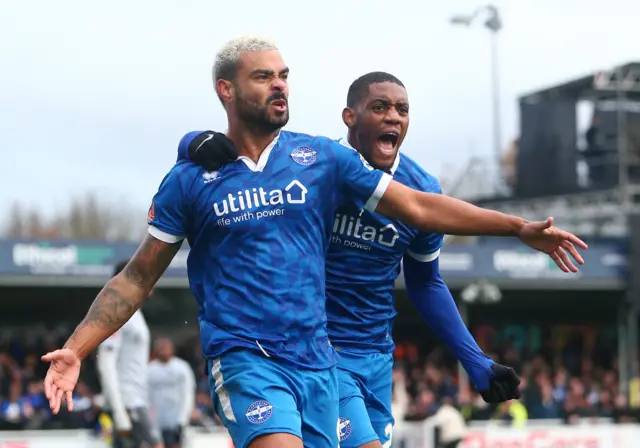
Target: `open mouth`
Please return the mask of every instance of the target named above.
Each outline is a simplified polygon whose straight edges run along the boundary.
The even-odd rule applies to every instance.
[[[378,146],[383,152],[387,153],[391,153],[394,151],[399,140],[399,133],[393,132],[385,132],[378,137]]]
[[[277,100],[275,100],[270,103],[273,108],[279,111],[285,111],[287,107],[287,103],[285,100],[279,99]]]

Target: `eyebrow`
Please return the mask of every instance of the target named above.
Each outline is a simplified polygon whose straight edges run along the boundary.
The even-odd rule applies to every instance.
[[[372,104],[379,102],[383,103],[387,105],[391,104],[398,105],[409,105],[409,104],[408,100],[402,100],[394,102],[387,99],[379,98],[375,98],[369,101]]]
[[[255,75],[259,74],[271,76],[276,72],[274,70],[264,69],[256,69],[251,72],[251,75]],[[279,75],[281,75],[289,73],[290,69],[287,67],[285,68],[279,72]]]

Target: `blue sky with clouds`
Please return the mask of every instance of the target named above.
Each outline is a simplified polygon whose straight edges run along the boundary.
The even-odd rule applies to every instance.
[[[238,0],[227,5],[212,0],[114,0],[101,2],[81,0],[0,0],[0,205],[6,207],[15,199],[49,212],[67,205],[70,196],[93,189],[112,202],[124,201],[144,211],[163,176],[175,159],[176,144],[185,131],[202,128],[224,129],[227,121],[213,91],[210,73],[214,54],[227,40],[241,34],[260,34],[276,39],[291,70],[291,119],[288,129],[337,137],[345,133],[340,117],[349,84],[358,76],[371,70],[387,70],[402,79],[408,89],[412,106],[412,125],[403,149],[437,176],[450,166],[461,166],[470,155],[491,154],[489,35],[480,23],[468,29],[454,28],[447,21],[452,14],[472,11],[479,3],[468,0],[427,1],[413,0],[326,0],[322,2]],[[517,96],[534,89],[640,58],[635,32],[640,4],[629,0],[594,2],[575,0],[508,0],[497,2],[506,24],[499,40],[504,143],[517,133]]]

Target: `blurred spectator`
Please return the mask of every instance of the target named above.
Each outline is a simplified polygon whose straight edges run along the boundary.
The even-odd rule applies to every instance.
[[[638,423],[640,420],[638,417],[638,410],[632,410],[628,405],[627,400],[624,395],[620,394],[616,397],[614,405],[613,416],[614,422],[619,423]]]
[[[57,416],[53,416],[43,393],[43,379],[48,366],[40,361],[39,354],[62,345],[68,336],[68,329],[56,329],[52,331],[43,331],[29,328],[23,331],[15,330],[3,334],[0,343],[0,430],[41,429],[87,429],[94,430],[96,434],[108,438],[112,429],[112,421],[102,409],[104,400],[100,393],[96,370],[95,356],[88,357],[83,364],[80,380],[74,394],[74,411],[69,413],[64,405]],[[205,373],[197,339],[190,339],[178,347],[180,353],[188,354],[188,363],[194,368],[197,384],[197,392],[195,409],[191,415],[191,423],[206,428],[221,425],[215,415],[209,394],[209,385]]]
[[[395,437],[402,439],[405,429],[404,422],[408,412],[408,408],[410,401],[410,397],[407,391],[407,377],[403,368],[398,365],[393,370],[392,376],[393,380],[392,399],[392,415],[395,421],[394,430]]]
[[[432,418],[433,423],[437,429],[437,444],[438,448],[455,448],[459,447],[467,432],[466,424],[464,418],[455,404],[455,400],[451,397],[447,397],[442,400],[441,406]]]
[[[506,402],[500,403],[494,416],[494,420],[499,420],[513,427],[519,428],[525,426],[528,420],[528,413],[526,408],[518,399]]]
[[[561,419],[568,424],[575,424],[583,419],[612,418],[617,421],[638,421],[638,412],[628,406],[627,399],[620,395],[615,360],[601,356],[588,356],[589,351],[578,339],[570,339],[557,357],[547,357],[535,353],[523,358],[524,349],[520,351],[508,343],[491,355],[493,359],[506,365],[513,366],[521,377],[522,400],[499,406],[486,404],[477,392],[466,389],[458,390],[456,362],[439,348],[422,358],[416,353],[414,344],[398,344],[401,361],[397,359],[397,366],[394,375],[394,397],[399,386],[405,389],[409,395],[406,418],[413,421],[424,419],[435,414],[442,403],[453,397],[457,397],[461,412],[466,420],[503,420],[515,425],[530,419]],[[603,360],[604,364],[599,364],[598,360]]]
[[[418,421],[423,420],[434,414],[437,409],[436,395],[430,390],[425,388],[418,393],[410,407],[405,419],[409,421]]]
[[[487,350],[493,359],[515,368],[522,379],[521,387],[522,399],[500,406],[486,404],[476,392],[465,386],[459,389],[457,362],[445,349],[439,347],[428,353],[415,344],[399,342],[396,354],[396,365],[393,372],[393,414],[396,421],[395,433],[402,432],[402,421],[422,421],[437,414],[444,404],[455,403],[465,420],[501,420],[511,425],[527,419],[562,419],[568,424],[578,423],[582,419],[610,418],[617,422],[640,422],[638,410],[630,407],[627,398],[620,394],[615,358],[600,355],[591,356],[587,345],[569,339],[563,349],[553,355],[527,352],[525,347],[517,348],[510,342]],[[62,410],[58,416],[52,416],[42,392],[42,380],[48,366],[39,360],[39,355],[48,349],[60,346],[67,337],[69,329],[61,328],[44,331],[32,329],[0,335],[0,429],[56,429],[89,428],[107,437],[113,424],[102,411],[99,385],[96,380],[95,359],[89,356],[84,363],[80,381],[74,395],[76,405],[73,413]],[[195,405],[190,417],[190,424],[206,429],[220,425],[211,401],[208,381],[197,337],[188,337],[180,341],[176,339],[176,350],[193,369],[196,379]]]
[[[174,448],[182,446],[186,427],[188,426],[195,404],[195,395],[196,387],[195,376],[191,365],[181,358],[174,356],[175,351],[173,341],[167,337],[157,338],[154,344],[154,353],[156,358],[149,365],[149,393],[153,418],[156,427],[161,433],[165,448]]]
[[[560,417],[560,409],[559,402],[554,399],[554,390],[549,376],[541,372],[536,379],[536,385],[539,390],[538,400],[530,402],[530,418],[537,419],[555,419]]]
[[[396,367],[393,372],[392,410],[392,414],[396,422],[404,420],[407,414],[410,397],[407,392],[407,382],[406,375],[403,369]]]

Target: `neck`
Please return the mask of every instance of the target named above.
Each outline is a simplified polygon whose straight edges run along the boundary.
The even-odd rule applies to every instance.
[[[278,134],[279,130],[267,133],[253,129],[251,129],[241,122],[229,120],[228,127],[227,136],[235,145],[238,155],[247,157],[255,163],[257,163],[260,157],[266,148]]]
[[[352,130],[348,130],[347,140],[351,146],[359,152],[360,152],[358,141],[358,140],[354,131],[353,133]]]

